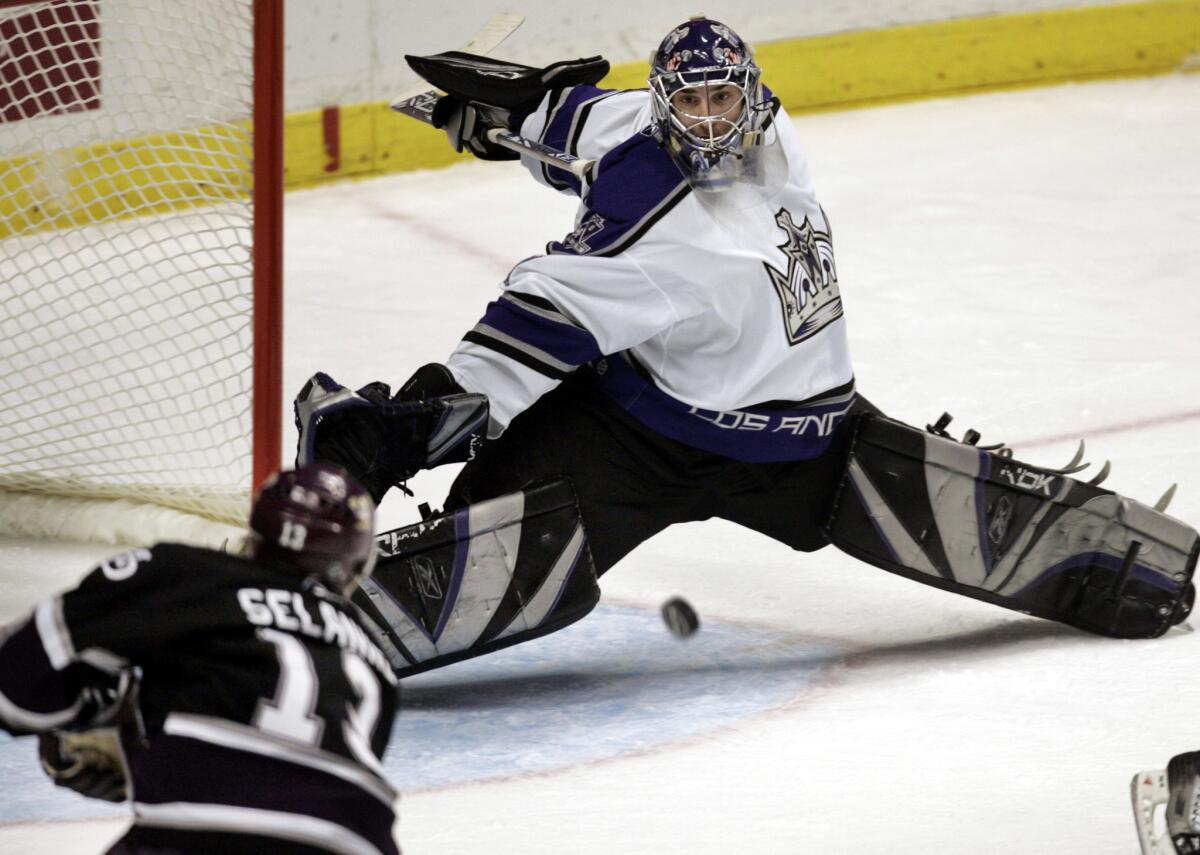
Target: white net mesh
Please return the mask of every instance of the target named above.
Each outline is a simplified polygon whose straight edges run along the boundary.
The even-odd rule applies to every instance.
[[[149,501],[231,522],[245,520],[251,476],[251,232],[253,49],[252,0],[51,0],[0,7],[0,365],[0,489]]]

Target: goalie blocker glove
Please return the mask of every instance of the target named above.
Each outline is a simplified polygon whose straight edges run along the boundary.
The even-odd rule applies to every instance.
[[[435,369],[445,370],[443,366],[425,366],[417,372],[393,398],[386,383],[373,382],[354,393],[324,373],[315,374],[305,385],[294,402],[295,421],[299,435],[296,463],[297,467],[314,462],[330,462],[342,466],[369,491],[377,504],[391,486],[399,486],[419,470],[473,458],[477,444],[483,441],[488,419],[487,396],[464,392],[446,375],[440,379]]]
[[[609,63],[599,56],[557,62],[540,69],[457,51],[451,51],[425,57],[405,56],[412,69],[430,84],[448,93],[437,102],[432,115],[433,127],[444,129],[456,151],[468,150],[478,158],[486,160],[516,160],[520,155],[490,141],[486,133],[495,128],[516,130],[525,116],[534,111],[548,91],[582,85],[595,85],[608,73]]]

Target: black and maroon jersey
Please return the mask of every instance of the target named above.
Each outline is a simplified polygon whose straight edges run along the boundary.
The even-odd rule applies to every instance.
[[[373,854],[398,852],[392,836],[394,793],[380,765],[397,709],[397,682],[387,661],[366,630],[355,605],[318,584],[242,557],[181,545],[161,544],[150,550],[136,549],[102,562],[73,590],[39,604],[29,618],[0,635],[0,726],[17,735],[72,725],[86,713],[96,673],[141,669],[140,707],[147,735],[136,745],[125,743],[135,825],[129,836],[149,844],[225,852],[328,852]]]

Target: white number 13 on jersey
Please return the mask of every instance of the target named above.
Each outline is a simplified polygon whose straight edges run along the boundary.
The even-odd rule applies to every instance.
[[[279,544],[285,548],[296,551],[303,550],[307,535],[307,530],[304,525],[288,520],[283,520],[279,540]]]
[[[272,629],[261,628],[256,633],[259,638],[275,645],[280,671],[275,697],[270,701],[260,700],[253,724],[261,730],[289,740],[312,746],[319,744],[324,731],[325,721],[315,713],[319,689],[317,674],[310,654],[304,644],[292,635]],[[371,740],[381,708],[379,681],[364,660],[349,651],[342,651],[343,670],[360,703],[349,708],[343,726],[343,738],[346,745],[360,763],[382,776],[383,772],[371,748]]]

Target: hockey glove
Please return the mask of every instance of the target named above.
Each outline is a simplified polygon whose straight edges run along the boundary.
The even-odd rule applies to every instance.
[[[468,150],[477,157],[487,160],[517,160],[518,154],[489,141],[487,132],[496,128],[516,130],[527,115],[534,111],[548,91],[580,85],[594,85],[606,75],[609,69],[609,63],[600,57],[561,61],[541,69],[482,57],[459,51],[452,51],[426,57],[405,56],[411,68],[429,83],[448,93],[436,103],[431,119],[434,126],[445,130],[456,151]]]
[[[418,401],[453,395],[464,394],[465,390],[459,385],[448,368],[440,363],[428,363],[417,370],[400,388],[393,398],[398,401]],[[361,389],[360,394],[365,392]]]
[[[444,130],[456,152],[468,151],[479,159],[492,161],[515,160],[519,159],[518,153],[492,142],[486,134],[494,128],[508,128],[511,117],[510,111],[473,101],[465,101],[453,95],[447,95],[438,100],[432,114],[432,126]]]
[[[125,801],[128,794],[126,777],[116,728],[101,728],[80,732],[50,731],[39,735],[39,756],[43,770],[55,785],[74,790],[88,797],[114,802]]]
[[[487,424],[488,406],[486,395],[462,393],[409,401],[391,398],[387,384],[375,382],[354,393],[321,372],[311,378],[294,401],[298,435],[297,466],[321,460],[341,465],[370,492],[377,504],[391,486],[399,486],[419,470],[471,458]]]

